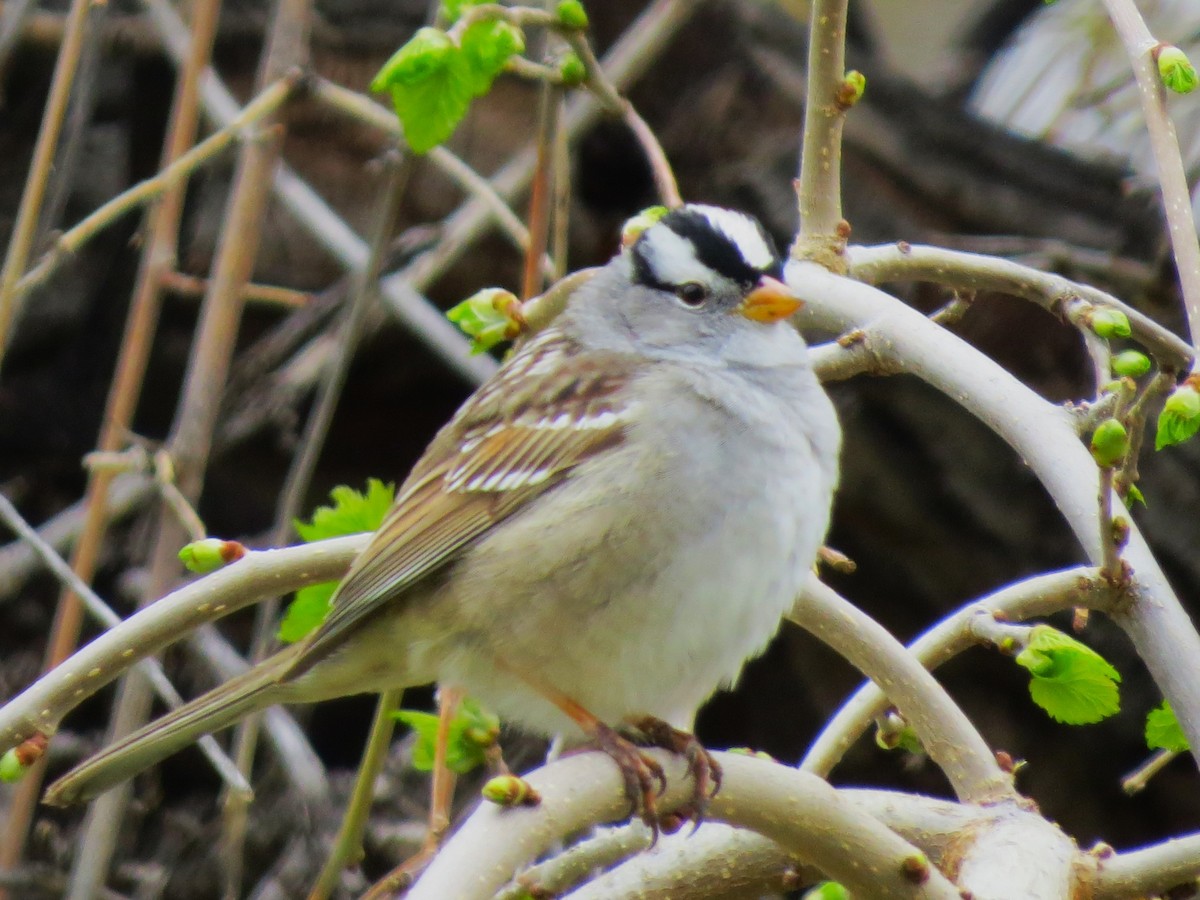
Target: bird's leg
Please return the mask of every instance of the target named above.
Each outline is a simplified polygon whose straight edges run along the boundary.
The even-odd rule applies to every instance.
[[[459,687],[444,686],[439,688],[437,696],[439,708],[439,718],[434,751],[434,759],[431,777],[431,799],[428,832],[423,850],[431,853],[436,850],[451,821],[450,813],[456,780],[455,774],[448,768],[447,761],[450,725],[457,712],[465,692]]]
[[[571,698],[502,660],[496,659],[497,665],[505,671],[517,677],[563,712],[604,752],[617,764],[623,780],[625,793],[630,802],[630,815],[638,813],[647,826],[651,828],[656,840],[659,830],[657,798],[666,788],[665,773],[657,761],[643,753],[636,745],[616,730],[603,722]]]
[[[721,765],[701,744],[693,734],[675,728],[663,720],[649,716],[627,721],[634,740],[644,746],[658,747],[684,756],[688,763],[688,771],[695,781],[689,816],[697,828],[702,823],[707,804],[720,788],[722,776]]]

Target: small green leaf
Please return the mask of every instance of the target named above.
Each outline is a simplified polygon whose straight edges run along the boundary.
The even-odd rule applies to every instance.
[[[1172,44],[1158,47],[1156,58],[1157,66],[1162,83],[1173,92],[1184,94],[1192,92],[1200,82],[1200,77],[1184,51]]]
[[[1032,699],[1056,721],[1074,725],[1095,723],[1119,711],[1119,673],[1102,657],[1084,644],[1050,626],[1038,625],[1033,630],[1027,647],[1016,658],[1016,662],[1031,672],[1030,692]]]
[[[1150,371],[1151,361],[1146,355],[1136,350],[1127,350],[1113,355],[1111,362],[1111,367],[1114,374],[1127,377],[1139,377]]]
[[[324,582],[307,586],[297,591],[295,597],[288,605],[280,623],[277,634],[279,640],[284,643],[294,643],[306,637],[323,623],[331,608],[331,601],[338,582]]]
[[[849,70],[844,75],[843,81],[838,93],[839,105],[843,108],[853,107],[864,95],[867,81],[865,75],[857,70]]]
[[[19,760],[16,748],[11,748],[0,757],[0,782],[7,783],[14,783],[18,781],[25,775],[27,768]]]
[[[503,289],[489,288],[480,291],[453,307],[446,314],[447,318],[473,339],[471,353],[481,353],[504,341],[513,339],[521,332],[524,322],[521,312],[522,304],[514,294]]]
[[[1139,503],[1146,507],[1147,504],[1144,495],[1136,485],[1129,485],[1126,495],[1124,499],[1127,509],[1132,509],[1135,504]]]
[[[851,900],[851,894],[838,882],[827,881],[819,884],[804,893],[802,900]]]
[[[1157,450],[1189,440],[1200,428],[1200,393],[1188,382],[1176,389],[1168,399],[1158,419],[1155,445]]]
[[[561,0],[557,4],[555,12],[558,20],[564,27],[581,30],[586,29],[589,23],[588,17],[582,3],[577,0]]]
[[[489,91],[494,80],[512,56],[523,52],[525,48],[524,35],[518,27],[501,19],[476,21],[463,33],[461,41],[461,52],[466,65],[465,69],[469,82],[469,89],[474,96],[481,96]]]
[[[360,493],[347,486],[337,486],[330,491],[332,505],[317,507],[308,523],[297,519],[293,524],[303,541],[310,542],[378,530],[394,499],[395,486],[376,479],[369,479],[365,492]],[[300,589],[288,606],[279,627],[278,638],[285,643],[293,643],[303,638],[320,626],[329,613],[332,597],[337,586],[337,582],[323,582]]]
[[[879,748],[887,751],[899,750],[914,754],[923,755],[925,751],[915,730],[906,723],[903,727],[890,729],[877,727],[875,734],[875,742]]]
[[[626,221],[623,225],[621,231],[621,243],[624,248],[631,245],[649,228],[655,224],[668,214],[669,210],[666,206],[657,205],[644,209]]]
[[[293,524],[303,541],[309,542],[373,531],[379,528],[394,499],[395,485],[372,478],[368,480],[365,492],[361,493],[347,486],[337,486],[330,491],[331,505],[318,507],[313,513],[310,522],[296,520]]]
[[[449,725],[447,749],[447,767],[460,775],[469,772],[486,762],[487,750],[495,744],[499,734],[499,720],[494,714],[481,707],[477,701],[469,698],[463,700],[457,713]],[[413,749],[413,767],[419,771],[431,771],[433,767],[437,733],[438,715],[410,710],[400,710],[394,714],[397,719],[410,727],[418,736]]]
[[[1161,705],[1150,712],[1147,716],[1145,727],[1145,739],[1149,749],[1163,749],[1176,752],[1187,752],[1190,746],[1168,701],[1164,700]]]
[[[1124,338],[1131,336],[1131,327],[1125,314],[1119,310],[1109,307],[1097,307],[1090,312],[1089,324],[1095,334],[1106,339],[1114,337]]]
[[[1112,417],[1100,423],[1093,433],[1090,445],[1091,452],[1098,465],[1105,467],[1110,467],[1116,465],[1124,458],[1129,448],[1129,437],[1126,429],[1122,423]]]
[[[415,153],[422,154],[448,139],[467,112],[477,80],[462,50],[456,46],[446,33],[431,27],[423,27],[387,62],[372,82],[372,91],[390,92],[395,110],[404,130],[405,140]]]

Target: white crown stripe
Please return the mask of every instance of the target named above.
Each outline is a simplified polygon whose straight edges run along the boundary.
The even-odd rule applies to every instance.
[[[753,219],[741,213],[717,207],[693,204],[690,208],[702,214],[714,228],[729,238],[739,250],[743,258],[752,266],[759,269],[766,269],[772,266],[775,261],[775,255],[763,237],[758,225]]]

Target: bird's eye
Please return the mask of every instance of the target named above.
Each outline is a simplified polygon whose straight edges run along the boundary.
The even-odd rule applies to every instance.
[[[692,307],[698,307],[704,303],[708,298],[708,291],[702,284],[695,282],[689,282],[679,286],[676,290],[676,294],[683,303]]]

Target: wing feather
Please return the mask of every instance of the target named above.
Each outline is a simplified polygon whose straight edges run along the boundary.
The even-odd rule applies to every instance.
[[[531,341],[469,399],[417,463],[380,528],[336,591],[329,616],[303,647],[285,678],[298,677],[339,644],[365,619],[385,605],[403,601],[403,591],[456,560],[465,549],[499,523],[563,480],[578,463],[621,440],[633,409],[626,388],[641,362],[613,352],[584,351],[567,336],[551,329]]]

